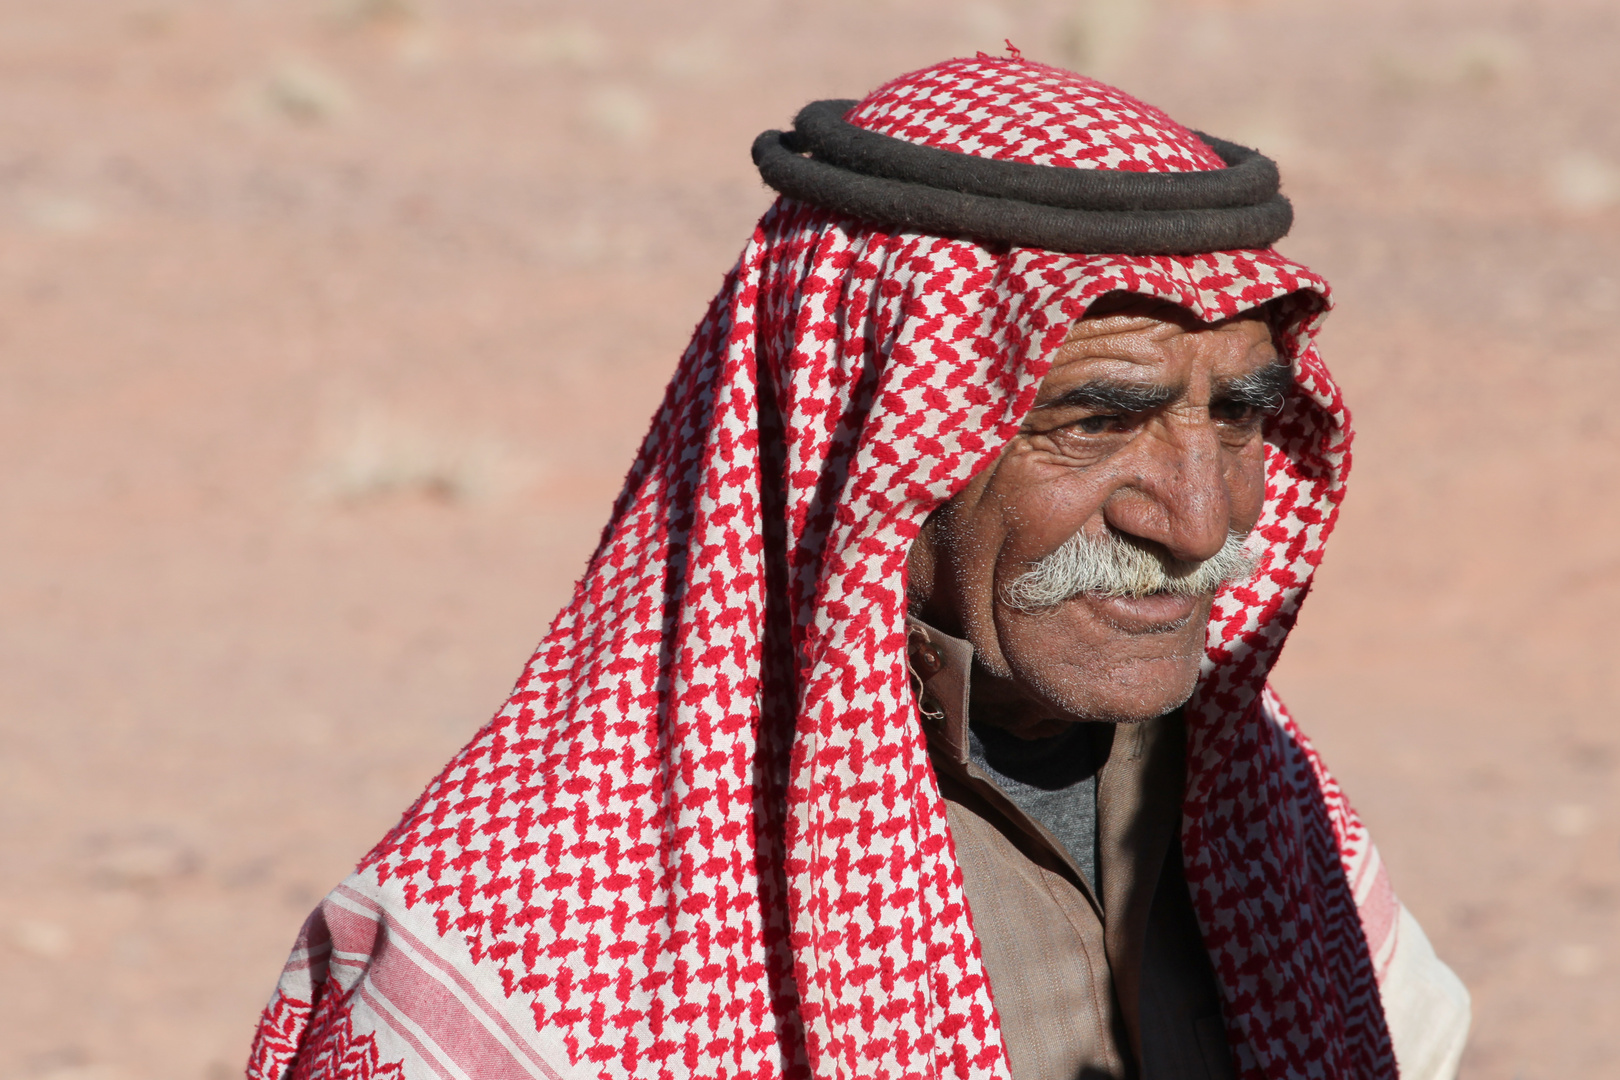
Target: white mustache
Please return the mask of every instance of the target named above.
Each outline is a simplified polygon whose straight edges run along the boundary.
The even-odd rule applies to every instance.
[[[1140,599],[1154,594],[1211,595],[1224,585],[1253,577],[1260,556],[1247,550],[1248,535],[1232,531],[1218,553],[1205,561],[1188,562],[1174,559],[1112,532],[1096,540],[1078,533],[1001,588],[1003,602],[1016,609],[1028,612],[1049,608],[1083,593],[1103,597]]]

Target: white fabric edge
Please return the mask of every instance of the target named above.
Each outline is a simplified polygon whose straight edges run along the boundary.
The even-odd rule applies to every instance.
[[[438,978],[467,1008],[470,1017],[483,1012],[482,1026],[510,1048],[515,1037],[541,1060],[522,1063],[528,1080],[598,1080],[598,1073],[571,1064],[566,1048],[555,1032],[537,1030],[526,993],[519,991],[509,997],[503,992],[501,975],[496,964],[487,959],[474,963],[464,937],[456,931],[440,936],[429,904],[420,903],[408,909],[398,882],[379,885],[372,873],[352,873],[326,900],[359,912],[359,908],[345,897],[345,892],[369,900],[417,941],[413,944],[383,928],[371,960],[387,948],[412,955],[424,969],[449,967],[471,986],[452,987],[453,979]],[[394,1012],[393,1023],[375,1024],[375,1036],[405,1058],[405,1076],[432,1080],[481,1080],[441,1053],[426,1032],[414,1032],[423,1037],[407,1042],[397,1037],[401,1027],[417,1029],[415,1021],[392,1008],[390,1003],[363,992],[359,1000],[377,1014],[374,1020],[383,1020],[383,1012]],[[498,1031],[482,1004],[506,1021],[504,1033]],[[369,983],[369,969],[360,978]]]
[[[1471,996],[1457,975],[1439,958],[1418,922],[1402,904],[1398,917],[1396,945],[1380,989],[1386,1018],[1402,1080],[1455,1080],[1471,1024]]]

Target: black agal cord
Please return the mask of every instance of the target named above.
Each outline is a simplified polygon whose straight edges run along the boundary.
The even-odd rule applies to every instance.
[[[1044,166],[985,158],[920,145],[858,127],[842,119],[855,101],[830,100],[811,103],[799,112],[792,132],[766,131],[753,142],[752,157],[766,183],[786,196],[876,224],[1066,252],[1141,255],[1180,254],[1267,247],[1286,234],[1292,223],[1292,206],[1280,192],[1276,164],[1256,151],[1198,133],[1228,166],[1221,170],[1163,173]]]

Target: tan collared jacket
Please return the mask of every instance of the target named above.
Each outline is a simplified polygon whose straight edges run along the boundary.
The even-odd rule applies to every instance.
[[[923,683],[924,727],[965,881],[966,892],[1015,1080],[1225,1080],[1236,1075],[1224,1032],[1219,993],[1183,877],[1179,833],[1185,769],[1185,730],[1178,713],[1143,724],[1119,725],[1097,780],[1097,892],[1093,891],[1062,845],[1043,826],[1021,811],[968,756],[968,696],[972,646],[915,621],[912,628],[936,647],[944,666]]]

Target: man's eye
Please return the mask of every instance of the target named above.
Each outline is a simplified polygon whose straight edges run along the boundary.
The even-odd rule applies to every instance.
[[[1082,418],[1075,424],[1082,431],[1089,434],[1097,434],[1105,432],[1113,428],[1122,418],[1117,415],[1100,415]]]
[[[1252,423],[1260,419],[1261,411],[1256,406],[1242,402],[1226,401],[1213,404],[1210,410],[1213,419],[1224,423],[1245,424]]]

